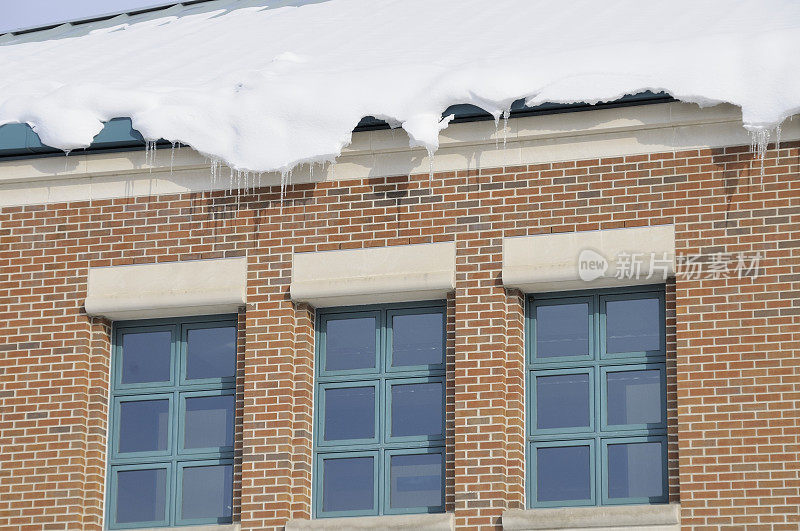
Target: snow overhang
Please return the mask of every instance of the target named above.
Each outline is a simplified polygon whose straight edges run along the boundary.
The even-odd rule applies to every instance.
[[[578,103],[565,104],[548,103],[532,106],[526,105],[524,100],[518,100],[513,103],[508,117],[513,118],[539,115],[586,111],[598,109],[664,103],[676,101],[664,92],[655,93],[646,91],[639,94],[625,96],[612,102],[594,104]],[[63,150],[45,145],[29,125],[17,123],[0,126],[0,159],[39,157],[65,154]],[[105,123],[102,129],[87,148],[74,150],[73,154],[82,153],[95,153],[146,149],[146,143],[142,135],[133,128],[130,118],[115,118]],[[479,107],[468,104],[459,104],[448,107],[442,114],[443,117],[453,115],[452,123],[460,123],[493,120],[493,116]],[[390,129],[390,125],[385,121],[370,116],[362,118],[353,132],[386,129]],[[166,147],[172,144],[162,139],[156,143],[161,147]]]

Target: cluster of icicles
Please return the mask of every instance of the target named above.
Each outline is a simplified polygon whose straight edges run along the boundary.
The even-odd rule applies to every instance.
[[[207,157],[210,167],[210,181],[212,190],[226,189],[229,194],[236,192],[237,198],[242,195],[247,195],[262,187],[262,177],[266,172],[259,172],[233,168],[224,163],[222,159],[211,157]],[[151,140],[145,140],[145,157],[144,164],[152,174],[153,168],[158,166],[157,154],[158,150],[157,145],[159,141]],[[292,170],[281,171],[280,188],[281,202],[283,202],[287,188],[292,182]],[[171,176],[174,164],[175,149],[184,146],[178,142],[171,142],[169,171]],[[309,163],[310,173],[313,179],[316,163]],[[219,184],[224,183],[227,178],[227,188],[220,188]],[[65,151],[66,155],[69,156],[69,151]],[[431,175],[433,173],[431,164]]]
[[[227,178],[228,183],[227,190],[229,194],[236,192],[238,196],[242,194],[247,195],[262,187],[262,178],[265,172],[258,172],[241,169],[236,169],[226,164],[221,158],[207,157],[210,165],[210,180],[212,189],[219,189],[218,184],[223,182]],[[781,135],[781,124],[772,129],[762,128],[747,129],[751,139],[750,150],[760,160],[762,174],[768,146],[773,137],[776,149],[780,149]],[[151,173],[153,167],[157,167],[157,140],[145,140],[145,166],[149,166]],[[287,187],[292,184],[292,170],[285,170],[281,172],[280,187],[280,197],[282,203],[285,197]],[[506,148],[507,140],[508,122],[510,113],[506,110],[502,115],[502,147]],[[170,154],[170,175],[172,174],[174,155],[176,147],[183,147],[179,142],[172,142]],[[433,179],[433,161],[435,153],[428,148],[429,170],[429,177]],[[499,132],[500,117],[496,117],[495,122],[495,131]],[[310,173],[313,179],[315,163],[309,163]],[[495,139],[496,148],[500,143],[500,135],[496,134]],[[70,151],[64,151],[68,157]],[[319,163],[324,169],[325,163]]]

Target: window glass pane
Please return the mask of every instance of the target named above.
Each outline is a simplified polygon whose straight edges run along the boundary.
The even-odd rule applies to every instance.
[[[325,345],[325,371],[358,369],[375,367],[376,357],[376,325],[374,317],[365,318],[328,320],[326,324]]]
[[[585,356],[589,354],[589,303],[576,303],[574,304],[566,304],[538,306],[536,310],[536,358],[571,356]]]
[[[219,396],[197,397],[185,398],[185,407],[184,448],[209,448],[233,445],[234,425],[234,411],[235,401],[233,395],[223,395]]]
[[[371,386],[363,387],[339,388],[331,388],[325,389],[324,438],[327,441],[353,439],[372,439],[375,435],[375,388]]]
[[[236,327],[222,327],[221,328],[189,329],[187,337],[186,379],[218,378],[234,376],[236,367]]]
[[[433,383],[401,384],[391,386],[391,433],[392,437],[435,435],[443,435],[444,427],[443,395],[444,391],[442,382]]]
[[[655,351],[660,349],[661,324],[660,319],[660,300],[656,298],[644,298],[640,299],[611,301],[606,302],[606,353],[617,353]]]
[[[442,454],[438,453],[430,454],[394,455],[390,457],[390,503],[392,508],[437,507],[443,504]]]
[[[123,384],[169,382],[171,378],[171,333],[167,330],[158,332],[124,333],[122,337],[122,367],[121,380]]]
[[[392,318],[392,366],[407,366],[437,364],[444,364],[444,317],[442,313],[434,313],[430,314],[397,315]]]
[[[658,442],[643,442],[639,443],[608,444],[608,497],[613,498],[625,498],[658,497],[663,496],[663,478],[662,443]]]
[[[650,370],[624,371],[607,372],[607,425],[659,423],[663,421],[661,371],[654,369]]]
[[[166,469],[162,469],[118,471],[117,478],[116,523],[153,522],[160,522],[166,519],[167,474]]]
[[[541,502],[554,502],[576,500],[586,500],[591,499],[590,446],[557,447],[545,447],[536,449],[537,475],[537,500]]]
[[[233,465],[218,465],[187,467],[183,469],[181,518],[186,520],[191,519],[202,519],[228,517],[232,516],[232,501]]]
[[[157,400],[128,401],[120,403],[119,453],[131,452],[162,451],[167,450],[169,422],[169,400],[165,399]]]
[[[578,374],[536,376],[536,411],[537,429],[543,429],[581,427],[590,427],[590,390],[588,373],[576,373]]]
[[[325,459],[324,463],[323,482],[323,512],[358,510],[369,510],[374,508],[374,457],[355,457],[351,458]]]

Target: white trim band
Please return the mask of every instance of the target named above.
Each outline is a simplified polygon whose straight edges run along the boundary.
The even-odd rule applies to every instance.
[[[740,109],[727,103],[704,109],[692,104],[674,102],[668,103],[515,118],[499,129],[492,121],[452,124],[439,135],[440,146],[431,161],[423,148],[408,148],[409,138],[403,130],[380,130],[353,133],[351,143],[332,164],[314,168],[302,164],[293,171],[292,183],[302,183],[428,173],[431,168],[436,172],[481,169],[554,162],[749,144],[751,138],[742,126]],[[234,184],[226,178],[212,179],[210,166],[206,157],[188,147],[145,154],[144,150],[113,153],[72,154],[68,157],[47,157],[0,161],[0,206],[24,205],[221,190],[226,190]],[[248,181],[247,185],[278,186],[282,175],[272,172]],[[800,139],[800,121],[783,123],[782,138],[787,141]]]

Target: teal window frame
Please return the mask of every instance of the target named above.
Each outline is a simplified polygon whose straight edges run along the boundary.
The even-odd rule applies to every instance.
[[[663,285],[534,294],[526,298],[526,367],[527,375],[526,410],[526,460],[528,464],[526,494],[529,508],[667,503],[669,495],[667,448],[666,377],[666,326],[665,293]],[[580,445],[591,440],[591,474],[592,480],[591,499],[583,500],[552,502],[537,502],[536,447],[564,447]],[[607,448],[609,444],[627,442],[660,442],[662,453],[662,496],[621,498],[608,498],[608,469]],[[659,369],[661,386],[661,423],[608,426],[606,422],[607,385],[606,376],[608,372]],[[651,351],[607,354],[605,348],[605,310],[607,301],[638,299],[643,296],[659,299],[660,349]],[[577,373],[589,373],[590,427],[578,427],[537,429],[536,376],[566,375]],[[588,356],[536,357],[536,311],[539,306],[587,302],[589,311],[589,352]]]
[[[236,410],[236,376],[230,377],[185,380],[188,346],[188,330],[202,328],[237,327],[237,317],[233,315],[214,315],[210,316],[119,322],[113,324],[112,335],[111,383],[108,454],[106,505],[106,527],[110,529],[127,529],[233,523],[233,517],[181,519],[182,495],[182,473],[184,468],[216,464],[234,466],[235,432],[233,436],[234,445],[214,448],[183,449],[186,398],[206,396],[232,395],[234,399],[234,415]],[[146,522],[116,523],[117,473],[121,471],[159,469],[167,470],[165,520]],[[124,402],[150,400],[169,399],[168,441],[166,452],[119,453],[120,404]],[[121,384],[122,337],[125,333],[149,332],[168,330],[171,334],[170,382]]]
[[[312,514],[314,518],[408,514],[439,513],[445,511],[445,406],[447,387],[445,375],[447,322],[445,301],[426,301],[410,303],[318,309],[316,321],[316,354],[314,420],[314,470]],[[423,454],[440,453],[442,457],[442,482],[441,505],[407,508],[390,508],[390,460],[393,455]],[[360,386],[375,386],[375,437],[370,439],[340,441],[324,441],[324,390],[330,388],[350,388]],[[395,385],[441,382],[443,389],[441,406],[442,410],[442,436],[391,436],[391,388]],[[323,511],[324,462],[328,459],[373,456],[373,484],[374,506],[371,510]],[[392,317],[402,315],[424,314],[441,313],[443,325],[442,343],[443,363],[402,367],[392,367]],[[325,370],[325,346],[327,322],[333,319],[356,319],[362,317],[375,317],[376,351],[375,368],[331,371]]]

